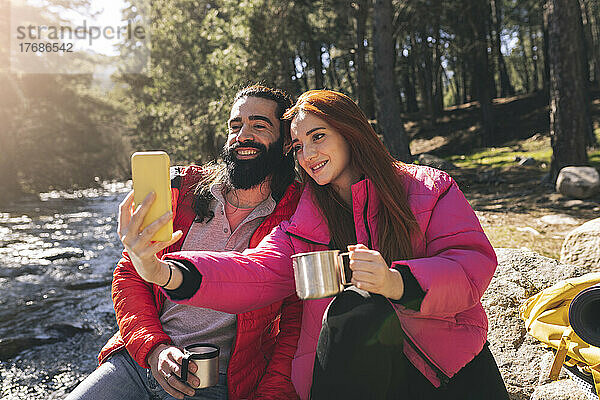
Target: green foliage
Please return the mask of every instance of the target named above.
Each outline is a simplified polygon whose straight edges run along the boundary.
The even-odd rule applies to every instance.
[[[247,84],[259,82],[285,89],[294,96],[311,87],[307,82],[315,79],[314,57],[310,66],[296,68],[296,64],[311,58],[311,51],[317,48],[317,60],[322,59],[324,50],[336,41],[338,54],[334,57],[328,54],[330,61],[329,68],[334,69],[349,51],[352,42],[343,38],[342,29],[348,34],[348,11],[338,14],[335,7],[345,9],[340,1],[315,2],[270,0],[242,1],[227,1],[160,0],[152,2],[152,65],[145,78],[123,74],[120,79],[130,87],[129,93],[135,104],[135,128],[130,134],[134,148],[138,150],[163,149],[169,152],[173,161],[178,163],[201,162],[217,157],[224,142],[228,114],[233,96],[237,90]],[[330,78],[325,86],[340,90],[348,90],[347,81]],[[300,75],[306,80],[303,85],[295,75]],[[340,46],[346,47],[346,51],[340,51]]]
[[[231,16],[230,10],[221,7],[221,2],[192,1],[188,0],[168,1],[152,1],[151,60],[152,65],[145,78],[135,75],[122,75],[121,80],[129,85],[129,94],[135,105],[135,129],[131,132],[132,144],[136,150],[164,149],[169,152],[174,162],[202,162],[204,158],[217,156],[219,147],[218,139],[222,141],[231,93],[241,79],[235,71],[242,68],[238,60],[243,48],[235,45],[237,41],[236,30],[226,29],[236,24],[236,18]]]
[[[128,176],[128,155],[135,150],[163,149],[170,153],[173,163],[203,162],[218,157],[225,139],[227,119],[233,97],[237,90],[250,83],[260,82],[285,89],[294,97],[309,89],[324,87],[345,92],[355,99],[362,95],[361,106],[373,115],[375,67],[373,49],[373,2],[365,0],[348,1],[338,0],[156,0],[148,3],[151,20],[150,63],[143,74],[127,74],[124,69],[113,77],[116,85],[110,95],[93,91],[91,76],[2,76],[3,104],[0,115],[4,129],[0,136],[0,146],[12,152],[0,159],[0,182],[1,186],[30,191],[87,184],[95,178]],[[430,124],[440,119],[443,107],[473,100],[475,88],[473,72],[481,61],[474,58],[475,49],[484,41],[489,49],[489,66],[493,79],[489,86],[498,92],[500,77],[492,3],[498,8],[499,28],[509,80],[518,93],[530,92],[544,85],[544,69],[542,3],[536,0],[488,0],[478,4],[490,7],[475,7],[473,1],[444,2],[440,0],[394,0],[395,82],[403,101],[400,111],[415,112]],[[588,11],[586,21],[592,46],[588,46],[591,67],[600,37],[600,7],[591,0],[582,0]],[[514,157],[513,152],[497,153],[467,156],[470,162],[500,162]],[[484,20],[488,34],[474,35],[468,21]],[[89,0],[60,0],[64,7],[85,7]],[[123,16],[133,19],[139,12],[130,5]],[[361,17],[365,18],[364,37],[359,37],[357,31]],[[360,68],[358,54],[365,50],[365,64]],[[120,51],[127,53],[135,50],[124,46]],[[7,49],[0,47],[1,56]]]

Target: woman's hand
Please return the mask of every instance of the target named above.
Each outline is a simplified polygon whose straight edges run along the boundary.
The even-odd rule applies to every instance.
[[[167,393],[176,398],[183,399],[184,395],[193,396],[195,392],[193,388],[181,382],[177,377],[181,378],[181,367],[184,354],[182,350],[172,345],[159,344],[148,355],[147,360],[152,374],[156,380]],[[197,371],[196,363],[190,362],[188,366],[188,375],[187,384],[197,386],[200,384],[200,380],[193,374]]]
[[[148,194],[139,207],[134,212],[133,207],[133,190],[127,196],[120,205],[119,209],[118,226],[118,235],[126,250],[136,270],[141,277],[148,282],[160,285],[165,285],[171,274],[170,267],[166,262],[159,260],[156,254],[177,241],[182,237],[183,233],[180,231],[174,232],[170,241],[166,242],[154,242],[150,240],[158,230],[172,218],[171,210],[160,217],[140,232],[140,228],[144,218],[155,198],[155,193]]]
[[[378,251],[369,249],[364,244],[356,244],[358,245],[348,246],[350,262],[350,268],[352,271],[352,278],[351,282],[358,288],[374,293],[380,294],[390,299],[398,300],[404,295],[404,285],[400,272],[394,269],[390,269],[386,262]]]

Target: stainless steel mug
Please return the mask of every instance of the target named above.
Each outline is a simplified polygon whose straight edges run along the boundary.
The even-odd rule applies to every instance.
[[[200,389],[216,385],[219,380],[219,354],[220,350],[218,346],[206,343],[200,343],[191,345],[185,347],[184,351],[184,355],[182,363],[181,379],[183,382],[187,382],[189,363],[191,362],[195,363],[197,367],[197,371],[193,375],[199,378],[200,384],[194,389]]]
[[[329,250],[295,254],[292,257],[297,296],[302,299],[319,299],[334,296],[343,291],[345,285],[352,285],[346,281],[344,269],[343,257],[349,255],[348,252],[340,254],[338,250]]]

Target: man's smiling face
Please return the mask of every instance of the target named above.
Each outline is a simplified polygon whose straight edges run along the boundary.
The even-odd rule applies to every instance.
[[[283,157],[282,139],[280,133],[280,121],[276,116],[277,102],[257,97],[242,97],[233,104],[228,123],[228,139],[223,153],[223,157],[227,165],[230,181],[234,188],[248,189],[259,184],[279,166]]]

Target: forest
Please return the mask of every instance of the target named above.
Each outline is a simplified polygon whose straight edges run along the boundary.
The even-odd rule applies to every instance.
[[[218,157],[224,141],[232,97],[239,88],[256,81],[286,89],[294,98],[308,89],[325,88],[341,91],[357,100],[394,156],[405,162],[413,161],[409,143],[421,132],[453,133],[447,122],[468,108],[475,117],[466,140],[458,148],[461,154],[480,148],[498,145],[519,135],[527,137],[538,132],[506,128],[516,109],[526,112],[527,103],[546,108],[543,134],[552,136],[553,154],[549,172],[554,179],[562,166],[588,164],[587,151],[597,144],[591,109],[592,100],[600,95],[600,3],[596,0],[359,0],[353,1],[331,0],[158,0],[151,2],[151,60],[141,73],[132,74],[120,69],[111,74],[109,85],[99,85],[95,74],[22,74],[11,71],[7,38],[0,47],[0,149],[0,201],[49,190],[89,187],[103,180],[128,179],[130,154],[137,150],[163,149],[169,153],[174,164],[204,162]],[[46,18],[61,18],[48,10],[72,7],[85,8],[89,0],[46,1]],[[136,18],[135,2],[127,2],[123,18]],[[517,101],[515,108],[502,108],[497,105]],[[7,13],[3,13],[2,25],[7,26]],[[101,65],[102,56],[91,61]],[[412,124],[419,129],[407,129]]]

